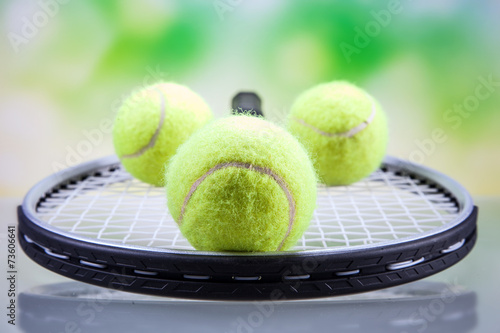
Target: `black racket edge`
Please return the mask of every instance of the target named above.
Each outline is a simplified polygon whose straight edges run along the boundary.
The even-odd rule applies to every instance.
[[[476,239],[477,206],[464,222],[438,235],[384,248],[368,251],[360,249],[334,255],[317,253],[308,255],[292,254],[288,256],[210,256],[171,254],[123,248],[114,248],[73,239],[50,232],[30,222],[19,206],[18,211],[20,244],[27,255],[41,266],[67,277],[103,287],[145,294],[198,299],[231,300],[260,300],[273,298],[273,294],[279,294],[286,299],[314,298],[350,294],[390,287],[417,280],[432,275],[453,265],[465,257],[473,249]],[[398,269],[389,269],[390,265],[403,262],[413,260],[416,264]],[[462,240],[463,246],[449,253],[440,253]]]
[[[271,300],[291,300],[316,298],[345,295],[376,290],[399,285],[418,280],[437,273],[448,268],[464,258],[472,249],[476,240],[476,230],[466,240],[462,247],[454,251],[433,259],[427,260],[414,266],[393,271],[364,275],[340,277],[334,275],[320,280],[309,279],[285,280],[285,274],[280,281],[273,282],[255,281],[239,281],[234,279],[217,283],[210,279],[206,280],[199,280],[185,277],[184,280],[171,280],[155,277],[140,276],[127,274],[127,267],[122,267],[116,270],[104,271],[100,269],[89,267],[47,254],[45,250],[32,243],[27,242],[25,238],[20,238],[20,244],[27,255],[38,264],[58,274],[83,282],[116,290],[152,295],[203,300],[230,300],[234,301]]]
[[[332,254],[315,251],[291,252],[285,256],[281,253],[274,255],[234,255],[230,253],[215,255],[204,255],[193,251],[180,254],[122,247],[115,247],[87,242],[62,235],[43,228],[31,222],[24,213],[22,206],[18,206],[19,238],[26,240],[24,235],[35,245],[50,252],[54,256],[68,256],[68,260],[83,261],[107,266],[102,270],[109,270],[126,268],[160,274],[170,279],[183,280],[180,276],[185,274],[207,276],[214,281],[223,281],[236,275],[243,277],[260,276],[259,280],[281,280],[285,274],[292,275],[341,273],[360,269],[359,275],[377,273],[388,270],[386,265],[392,265],[410,260],[430,259],[442,256],[442,252],[472,235],[476,228],[477,214],[476,206],[466,220],[456,226],[436,235],[394,245],[367,250],[362,248],[340,250]]]

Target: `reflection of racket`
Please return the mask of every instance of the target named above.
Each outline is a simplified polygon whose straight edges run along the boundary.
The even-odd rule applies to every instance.
[[[443,270],[461,260],[472,248],[476,239],[476,224],[477,210],[467,192],[453,180],[435,171],[394,158],[386,158],[382,167],[365,180],[346,187],[318,187],[317,208],[310,226],[293,251],[266,253],[215,253],[195,251],[181,235],[167,209],[164,190],[141,183],[126,173],[115,157],[108,157],[66,170],[45,179],[30,190],[18,210],[20,241],[27,255],[42,266],[67,277],[105,287],[148,294],[204,299],[258,299],[281,298],[294,299],[346,294],[384,288],[423,278]]]
[[[414,283],[385,290],[345,297],[289,302],[235,302],[197,301],[161,298],[115,292],[110,290],[74,282],[46,285],[22,292],[19,297],[20,320],[22,332],[65,332],[72,326],[74,332],[86,333],[130,332],[143,331],[146,327],[154,331],[168,323],[169,330],[175,332],[317,332],[381,332],[386,333],[419,332],[470,332],[477,323],[476,294],[459,287],[436,282],[419,281]]]

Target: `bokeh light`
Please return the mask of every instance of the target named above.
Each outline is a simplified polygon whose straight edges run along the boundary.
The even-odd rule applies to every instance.
[[[262,96],[264,113],[272,121],[283,124],[290,106],[300,92],[318,83],[338,79],[350,80],[365,88],[377,98],[386,110],[390,123],[390,143],[388,153],[438,169],[461,182],[475,195],[491,195],[500,193],[500,178],[495,175],[500,168],[500,37],[499,4],[494,0],[477,2],[392,0],[387,2],[313,0],[309,1],[225,1],[163,0],[131,1],[10,0],[0,3],[2,44],[0,54],[3,66],[0,78],[0,196],[21,196],[36,182],[56,170],[113,153],[109,124],[122,100],[132,90],[160,80],[173,81],[188,85],[206,99],[218,118],[228,114],[232,97],[237,91],[252,90]]]

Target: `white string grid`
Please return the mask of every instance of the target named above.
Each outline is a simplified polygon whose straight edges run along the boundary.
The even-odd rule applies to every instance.
[[[351,185],[334,187],[318,186],[318,194],[317,207],[308,229],[292,250],[303,250],[322,249],[340,246],[356,246],[383,242],[406,237],[428,231],[452,221],[458,213],[458,208],[453,199],[443,193],[435,187],[405,175],[398,175],[391,171],[378,170],[364,180]],[[97,173],[58,189],[40,201],[37,210],[38,217],[43,221],[61,230],[89,238],[113,242],[122,244],[183,250],[193,249],[189,243],[182,235],[167,208],[164,188],[151,186],[134,179],[119,166],[112,168],[104,168]]]

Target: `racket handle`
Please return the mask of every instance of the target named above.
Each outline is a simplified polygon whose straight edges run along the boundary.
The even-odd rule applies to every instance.
[[[258,95],[252,92],[240,92],[236,94],[232,100],[232,114],[249,113],[254,116],[259,116],[264,117],[261,107],[261,100]]]

